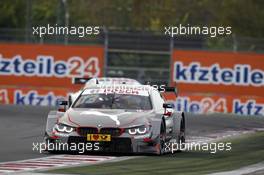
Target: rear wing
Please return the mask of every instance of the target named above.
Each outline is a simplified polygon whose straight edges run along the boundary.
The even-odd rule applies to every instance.
[[[172,87],[164,86],[165,87],[162,86],[157,89],[161,92],[170,93],[171,92],[176,94],[177,96],[178,92],[178,91],[176,87]]]
[[[178,91],[177,87],[172,87],[168,86],[168,82],[158,81],[146,81],[145,84],[148,85],[149,85],[153,87],[157,87],[158,91],[159,91],[163,93],[173,93],[177,96],[178,95]]]
[[[176,94],[178,93],[178,91],[176,87],[165,87],[165,92],[172,92]]]
[[[79,78],[75,77],[73,78],[72,79],[72,84],[84,84],[88,81],[94,78]]]
[[[163,98],[166,102],[173,102],[177,99],[178,95],[178,89],[175,87],[163,87],[163,89],[158,89],[160,92]]]

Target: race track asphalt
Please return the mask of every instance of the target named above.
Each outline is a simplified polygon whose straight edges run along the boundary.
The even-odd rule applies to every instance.
[[[47,115],[51,108],[49,107],[18,106],[10,105],[0,105],[0,162],[20,160],[49,156],[49,154],[41,154],[36,151],[32,151],[33,143],[42,142],[43,138]],[[254,128],[264,128],[264,117],[247,117],[235,116],[228,114],[220,114],[200,115],[186,114],[187,138],[196,137],[206,137],[215,134],[223,133],[227,131],[244,131],[251,130]]]
[[[26,159],[41,157],[45,156],[45,155],[32,151],[33,146],[33,142],[41,142],[43,139],[43,135],[45,127],[46,118],[48,113],[50,109],[49,107],[42,107],[22,106],[4,105],[0,105],[0,162],[19,160]]]

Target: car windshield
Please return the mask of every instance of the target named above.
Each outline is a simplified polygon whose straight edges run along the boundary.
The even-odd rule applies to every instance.
[[[117,93],[108,94],[102,93],[104,94],[84,94],[79,97],[76,101],[73,106],[73,108],[92,108],[113,109],[122,109],[141,110],[150,110],[153,108],[152,107],[149,96],[138,95],[124,94],[115,94]]]

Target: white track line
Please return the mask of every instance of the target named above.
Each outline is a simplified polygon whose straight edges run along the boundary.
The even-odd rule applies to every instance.
[[[258,171],[263,171],[264,169],[264,162],[259,162],[261,163],[251,165],[244,167],[234,170],[228,171],[220,172],[209,174],[210,175],[243,175],[247,174],[252,173],[254,174],[256,171],[256,175]]]
[[[254,128],[253,130],[241,131],[226,131],[222,133],[218,133],[210,134],[206,136],[202,137],[197,136],[191,137],[185,141],[188,143],[195,142],[203,143],[201,142],[206,143],[207,143],[220,140],[241,135],[246,134],[253,133],[257,131],[263,131],[262,128]]]
[[[77,166],[83,164],[83,165],[87,165],[97,163],[104,161],[116,159],[118,157],[106,156],[102,156],[82,155],[55,155],[57,156],[52,156],[41,158],[17,161],[0,163],[0,173],[15,173],[29,171],[39,170],[49,168],[65,167],[70,166]]]

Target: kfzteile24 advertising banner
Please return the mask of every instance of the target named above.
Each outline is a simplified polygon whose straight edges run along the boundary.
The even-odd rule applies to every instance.
[[[67,96],[68,92],[78,89],[81,86],[72,85],[72,77],[97,77],[103,75],[104,57],[104,46],[77,46],[71,45],[67,46],[59,45],[41,45],[19,44],[0,44],[0,86],[1,96],[0,103],[21,104],[49,105],[55,102],[51,100],[48,102],[38,103],[33,101],[42,97],[53,97],[56,99],[56,97]],[[29,89],[34,90],[29,93]],[[28,95],[31,95],[29,100]]]
[[[264,86],[264,54],[243,53],[223,52],[195,51],[174,50],[172,59],[171,76],[171,80],[172,84],[177,86],[180,92],[178,99],[176,101],[178,108],[182,109],[186,111],[190,110],[194,112],[204,113],[205,112],[229,112],[244,115],[264,115],[264,96],[263,92]]]

